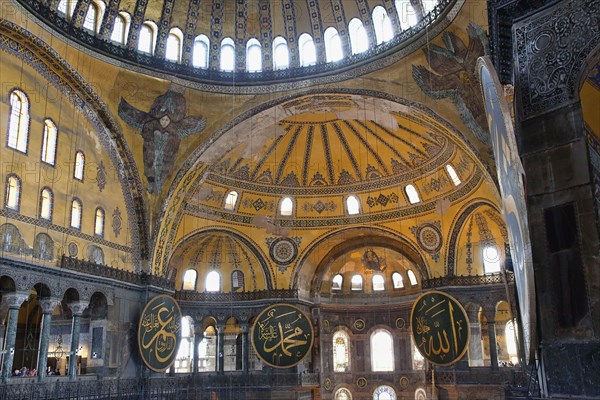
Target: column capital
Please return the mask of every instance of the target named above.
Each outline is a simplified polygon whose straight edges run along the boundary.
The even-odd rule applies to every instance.
[[[68,304],[74,316],[81,316],[84,310],[88,307],[89,303],[90,302],[84,301],[76,301]]]
[[[244,333],[248,333],[249,331],[249,323],[242,323],[240,324],[241,332]]]
[[[53,298],[44,298],[38,300],[38,303],[42,309],[42,310],[44,314],[48,314],[52,313],[56,306],[60,304],[61,300]]]
[[[19,309],[24,302],[29,298],[30,292],[18,291],[17,292],[13,292],[3,295],[2,300],[2,307],[13,309]]]

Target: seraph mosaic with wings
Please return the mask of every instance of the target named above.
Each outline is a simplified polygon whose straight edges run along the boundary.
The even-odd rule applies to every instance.
[[[186,101],[184,95],[170,88],[167,92],[157,97],[148,112],[137,109],[122,98],[119,107],[119,115],[128,125],[140,130],[144,141],[143,150],[144,172],[148,182],[148,193],[160,193],[163,184],[170,173],[177,155],[181,139],[204,130],[206,123],[205,117],[199,116],[185,116],[186,110]]]
[[[467,28],[469,40],[468,46],[458,36],[451,32],[445,32],[442,39],[446,47],[431,44],[423,49],[429,64],[429,69],[422,65],[413,65],[413,77],[423,92],[434,99],[451,98],[454,102],[464,123],[470,128],[478,139],[486,144],[490,143],[485,110],[479,80],[476,71],[476,63],[478,58],[487,54],[487,38],[483,30],[472,22]]]

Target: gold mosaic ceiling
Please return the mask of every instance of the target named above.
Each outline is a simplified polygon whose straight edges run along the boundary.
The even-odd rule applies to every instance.
[[[252,214],[273,211],[282,196],[292,196],[302,210],[296,213],[294,217],[344,216],[344,197],[349,194],[357,194],[364,210],[372,211],[381,210],[381,206],[399,208],[411,207],[404,189],[409,184],[415,185],[421,199],[420,205],[451,196],[453,201],[466,197],[481,179],[482,174],[477,162],[461,145],[449,128],[420,111],[381,99],[368,99],[353,95],[317,95],[294,100],[261,113],[236,126],[220,137],[200,159],[209,165],[209,172],[201,189],[196,191],[191,203],[221,209],[227,191],[236,190],[241,198],[235,211]],[[446,170],[446,165],[452,165],[461,181],[458,185],[453,183]]]

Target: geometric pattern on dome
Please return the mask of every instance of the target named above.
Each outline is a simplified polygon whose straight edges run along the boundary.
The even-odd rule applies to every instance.
[[[450,143],[444,136],[433,134],[428,130],[416,130],[405,125],[393,130],[374,120],[348,119],[338,119],[334,113],[322,112],[308,112],[291,116],[278,121],[278,125],[283,129],[283,133],[267,142],[253,154],[243,156],[241,148],[233,148],[212,166],[209,180],[220,181],[219,177],[232,179],[243,182],[296,188],[329,187],[378,181],[413,171],[428,163],[434,162],[440,165],[447,161]]]

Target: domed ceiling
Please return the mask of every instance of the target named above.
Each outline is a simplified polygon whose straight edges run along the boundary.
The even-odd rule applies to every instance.
[[[251,215],[274,213],[283,197],[290,196],[295,203],[293,218],[318,219],[321,223],[334,225],[346,223],[340,217],[348,218],[345,200],[350,193],[358,197],[361,209],[360,215],[352,216],[359,219],[369,213],[383,212],[382,218],[399,218],[404,214],[387,214],[390,210],[411,209],[410,213],[431,211],[443,197],[454,201],[468,196],[481,180],[482,174],[477,161],[455,141],[455,133],[425,113],[383,100],[365,98],[353,95],[315,95],[294,100],[259,114],[240,124],[216,140],[199,159],[209,165],[209,171],[190,201],[192,210],[201,213],[211,209],[226,220],[234,218],[238,222],[253,222]],[[223,211],[224,198],[230,190],[238,192],[238,199],[235,210]],[[406,193],[406,185],[414,185],[420,200],[412,205]],[[448,164],[456,171],[458,180],[453,182],[447,171]]]
[[[177,282],[182,282],[184,272],[188,269],[193,269],[202,277],[211,271],[218,271],[222,277],[224,288],[229,287],[232,271],[240,271],[245,275],[244,290],[252,291],[258,288],[271,287],[271,277],[265,274],[264,266],[248,243],[236,236],[224,231],[212,231],[210,232],[202,232],[185,239],[178,247],[171,258],[170,267],[177,271]]]
[[[426,0],[420,1],[398,0],[369,4],[365,1],[328,0],[324,1],[264,0],[218,0],[206,1],[142,0],[114,1],[92,0],[18,0],[34,15],[61,34],[92,52],[109,60],[137,70],[143,66],[149,73],[162,75],[174,80],[175,76],[205,84],[203,90],[220,91],[233,91],[232,76],[237,86],[252,86],[255,93],[258,85],[276,83],[283,87],[290,88],[308,76],[323,76],[328,81],[337,81],[378,69],[397,61],[425,42],[430,35],[435,36],[448,26],[463,3],[446,0]],[[246,51],[250,39],[260,45],[261,70],[249,70],[246,61]],[[232,70],[222,70],[220,63],[220,49],[225,37],[231,43],[234,54]],[[325,33],[330,28],[335,29],[339,37],[336,42],[342,57],[333,61],[327,58],[325,44],[332,36]],[[274,44],[279,37],[287,44],[288,59],[284,68],[276,67]],[[144,23],[154,31],[149,51],[138,51],[138,41]],[[194,43],[202,37],[207,49],[206,65],[196,65],[194,59]],[[311,36],[314,60],[307,63],[301,62],[301,52],[305,42],[299,38],[304,34]],[[352,43],[354,29],[349,26],[353,20],[360,23],[366,42],[358,51]],[[172,32],[178,42],[178,50],[175,56],[166,49]],[[119,39],[115,38],[114,30],[117,18],[122,18],[124,27]],[[95,22],[91,23],[90,6],[95,9]],[[347,68],[362,65],[361,71]],[[302,85],[307,86],[316,82],[304,81]]]

